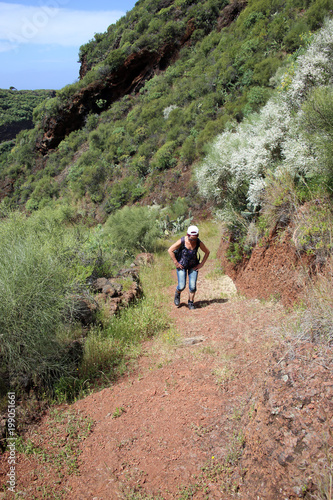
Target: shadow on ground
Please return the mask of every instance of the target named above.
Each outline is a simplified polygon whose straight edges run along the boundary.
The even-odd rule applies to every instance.
[[[229,301],[229,299],[213,299],[209,300],[204,300],[195,302],[195,309],[200,309],[208,306],[214,303],[216,303],[220,304],[225,303]],[[184,302],[182,302],[179,307],[179,308],[188,307],[188,304]]]

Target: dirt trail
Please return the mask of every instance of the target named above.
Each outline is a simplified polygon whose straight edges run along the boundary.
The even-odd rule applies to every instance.
[[[114,385],[75,403],[72,408],[80,418],[90,417],[94,422],[92,431],[80,445],[79,475],[65,476],[60,482],[51,477],[43,477],[42,466],[22,456],[18,469],[26,478],[24,489],[27,498],[64,498],[81,500],[146,499],[219,499],[240,498],[246,500],[303,498],[316,487],[312,464],[321,463],[321,472],[326,466],[323,439],[329,448],[332,444],[329,429],[333,422],[331,366],[322,367],[331,358],[329,350],[318,352],[312,344],[302,343],[292,348],[283,340],[284,330],[281,326],[286,317],[286,311],[279,303],[248,300],[237,296],[232,282],[227,277],[214,275],[215,262],[210,260],[199,274],[196,311],[188,311],[186,298],[177,310],[173,304],[174,285],[166,291],[170,298],[170,313],[174,319],[179,338],[177,347],[157,338],[144,344],[144,352],[133,371]],[[43,484],[52,487],[52,495],[58,492],[59,496],[43,496],[38,490]],[[200,336],[201,342],[186,345],[182,340]],[[46,432],[49,424],[45,418],[38,432]]]

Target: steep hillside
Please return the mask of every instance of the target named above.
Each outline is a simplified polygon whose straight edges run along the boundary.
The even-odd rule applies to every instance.
[[[35,129],[19,136],[15,147],[4,159],[1,169],[2,197],[10,205],[25,205],[30,210],[49,204],[55,198],[67,196],[69,200],[83,199],[97,209],[101,219],[124,205],[140,200],[165,204],[179,195],[185,196],[189,207],[200,208],[195,186],[188,182],[190,167],[203,157],[208,142],[218,133],[264,105],[268,100],[276,83],[271,79],[289,55],[300,49],[304,43],[301,34],[320,27],[330,8],[329,2],[324,0],[291,2],[256,0],[246,3],[237,0],[229,4],[224,0],[211,0],[204,2],[185,0],[165,1],[145,0],[139,2],[123,19],[80,49],[81,80],[58,91],[55,98],[45,101],[34,112]]]

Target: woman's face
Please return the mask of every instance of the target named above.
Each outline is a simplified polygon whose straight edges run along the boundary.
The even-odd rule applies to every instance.
[[[189,240],[192,241],[196,241],[198,237],[198,235],[193,235],[187,234]]]

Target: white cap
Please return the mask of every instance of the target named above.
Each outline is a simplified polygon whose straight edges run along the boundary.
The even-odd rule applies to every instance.
[[[199,230],[197,226],[193,225],[190,225],[187,231],[188,236],[189,235],[197,235],[199,234]]]

